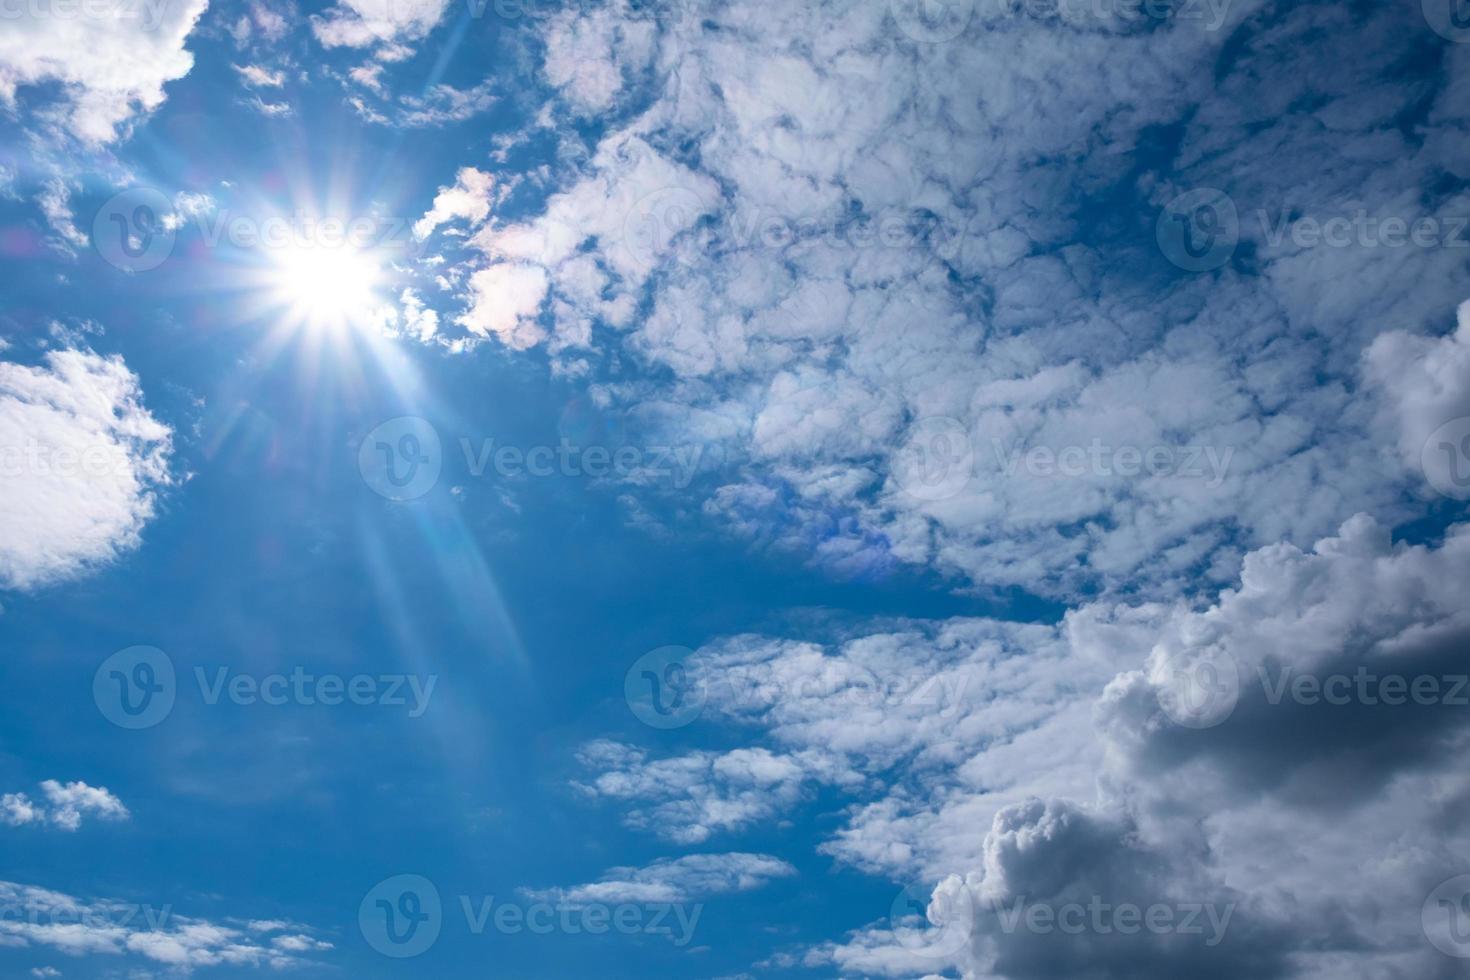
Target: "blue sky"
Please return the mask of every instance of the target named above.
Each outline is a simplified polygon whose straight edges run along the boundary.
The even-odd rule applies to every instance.
[[[33,0],[0,9],[0,757],[0,975],[23,977],[1139,977],[1453,977],[1470,955],[1466,748],[1470,463],[1470,33],[1448,1],[1341,4],[833,0],[813,4],[206,0]]]

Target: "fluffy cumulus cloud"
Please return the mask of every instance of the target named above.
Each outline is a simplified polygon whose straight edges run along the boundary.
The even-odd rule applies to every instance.
[[[0,103],[13,109],[22,104],[56,123],[63,130],[86,144],[99,145],[114,141],[137,115],[155,110],[165,100],[165,84],[185,76],[193,66],[193,56],[184,46],[208,0],[183,0],[179,2],[110,3],[66,5],[22,4],[6,10],[4,31],[0,33]]]
[[[0,880],[0,905],[13,912],[0,920],[0,945],[53,950],[71,957],[100,957],[99,966],[131,962],[182,975],[207,967],[259,967],[280,970],[309,964],[304,954],[332,949],[332,944],[301,932],[285,932],[285,923],[265,923],[267,930],[248,929],[175,914],[170,904],[147,905],[111,900],[85,900],[35,886]],[[60,975],[37,972],[38,977]],[[140,971],[129,975],[150,975]]]
[[[1470,526],[1455,526],[1436,544],[1398,544],[1373,518],[1360,514],[1308,549],[1281,543],[1247,553],[1238,580],[1209,602],[1096,602],[1076,607],[1054,626],[971,619],[896,624],[828,645],[742,635],[701,648],[685,665],[704,702],[695,724],[729,745],[658,757],[631,746],[600,741],[584,748],[581,761],[599,774],[578,784],[624,808],[629,825],[679,843],[724,841],[785,819],[818,788],[848,801],[820,850],[836,862],[887,878],[911,900],[878,910],[841,940],[780,953],[789,960],[854,975],[913,976],[957,970],[967,977],[1335,977],[1442,976],[1450,961],[1426,942],[1422,907],[1439,882],[1462,872],[1466,832],[1454,816],[1470,789],[1457,764],[1470,741],[1470,682],[1463,659],[1470,629],[1459,585],[1470,571]]]
[[[104,357],[87,350],[50,350],[41,365],[0,360],[0,491],[8,503],[0,517],[0,588],[29,589],[76,576],[138,545],[143,527],[155,513],[157,491],[169,483],[170,429],[147,412],[137,378],[118,357]]]
[[[1370,383],[1383,391],[1385,434],[1387,444],[1395,446],[1403,463],[1411,470],[1421,469],[1429,484],[1461,499],[1470,495],[1470,473],[1463,470],[1470,458],[1470,443],[1461,443],[1470,436],[1470,320],[1470,302],[1458,310],[1458,329],[1450,335],[1437,336],[1394,331],[1379,335],[1365,353],[1365,369]]]
[[[73,832],[79,829],[85,816],[111,821],[127,820],[132,815],[121,800],[104,787],[93,787],[79,781],[63,784],[55,780],[46,780],[41,785],[44,802],[36,803],[25,793],[10,793],[0,796],[0,821],[13,826],[32,824],[49,824],[65,831]]]
[[[407,43],[423,39],[439,22],[449,5],[447,0],[342,0],[321,14],[312,15],[311,21],[314,34],[323,46],[356,48],[377,47],[390,50]]]
[[[698,512],[741,534],[853,574],[877,574],[899,562],[932,566],[981,586],[1016,586],[1058,595],[1126,587],[1173,595],[1184,581],[1229,582],[1244,551],[1285,537],[1305,545],[1360,511],[1398,520],[1407,475],[1376,439],[1385,405],[1363,372],[1394,351],[1363,355],[1386,331],[1431,344],[1470,284],[1453,229],[1469,203],[1452,179],[1465,129],[1467,46],[1436,44],[1416,5],[1195,4],[1124,10],[1113,5],[958,4],[953,22],[923,17],[916,4],[838,1],[778,9],[751,3],[609,6],[563,13],[542,23],[543,77],[571,113],[599,112],[607,121],[587,153],[571,153],[541,214],[487,222],[471,242],[481,255],[461,325],[519,348],[544,343],[567,363],[642,366],[605,386],[608,398],[644,407],[684,438],[718,444],[732,465]],[[1173,202],[1205,188],[1220,260],[1200,269],[1174,240]],[[1432,76],[1407,82],[1395,67],[1423,54],[1435,60]],[[1413,244],[1401,230],[1439,231],[1435,247]]]

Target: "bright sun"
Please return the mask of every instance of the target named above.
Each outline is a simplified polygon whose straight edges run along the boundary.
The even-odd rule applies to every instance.
[[[361,323],[372,316],[382,303],[376,292],[382,278],[382,271],[373,258],[363,251],[348,246],[294,245],[280,250],[274,257],[269,279],[276,301],[289,308],[289,317],[316,328],[339,329]]]

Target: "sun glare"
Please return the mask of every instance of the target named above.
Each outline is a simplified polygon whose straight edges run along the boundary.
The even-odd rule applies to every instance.
[[[383,302],[376,292],[382,281],[382,270],[369,254],[349,246],[298,245],[282,250],[274,257],[270,280],[275,299],[289,310],[290,317],[312,327],[337,329],[360,324],[370,319]]]

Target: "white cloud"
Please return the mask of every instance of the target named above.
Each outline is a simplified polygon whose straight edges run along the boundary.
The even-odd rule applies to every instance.
[[[390,47],[419,40],[427,36],[439,22],[448,6],[448,0],[341,0],[323,14],[314,14],[311,18],[313,31],[322,46],[360,48],[380,45]]]
[[[587,156],[569,132],[564,177],[538,217],[485,225],[472,241],[490,264],[515,263],[517,314],[497,305],[498,289],[472,290],[464,326],[586,363],[633,356],[666,380],[608,385],[610,397],[660,411],[664,439],[713,438],[703,426],[717,416],[731,474],[702,511],[735,531],[844,572],[875,574],[899,561],[938,568],[976,583],[1070,596],[1113,587],[1176,595],[1187,581],[1227,582],[1243,551],[1284,538],[1306,544],[1361,510],[1392,522],[1407,516],[1401,471],[1373,442],[1375,403],[1361,391],[1361,353],[1382,330],[1421,330],[1470,293],[1470,276],[1455,249],[1297,248],[1271,241],[1280,214],[1328,220],[1365,202],[1372,217],[1464,214],[1465,195],[1436,188],[1467,113],[1454,87],[1468,70],[1464,50],[1445,50],[1447,84],[1428,95],[1394,75],[1424,32],[1419,10],[1384,6],[1362,15],[1323,5],[1297,5],[1269,30],[1251,24],[1259,2],[1211,6],[1208,17],[1126,17],[1090,10],[983,5],[949,44],[915,44],[901,6],[837,1],[775,11],[759,3],[699,4],[650,16],[618,5],[549,18],[542,26],[546,77],[576,112],[645,104],[614,123]],[[1192,186],[1227,186],[1241,215],[1236,262],[1207,275],[1179,276],[1155,244],[1155,224],[1167,202]],[[915,492],[905,467],[928,451],[936,418],[969,443],[969,476],[943,495]],[[1073,476],[1011,464],[1031,451],[1088,460]],[[1425,131],[1409,142],[1394,123],[1425,99]],[[1168,160],[1135,151],[1165,130],[1180,134]],[[1311,71],[1278,38],[1315,38]],[[1154,449],[1168,458],[1148,472],[1129,461]],[[1294,108],[1320,104],[1328,122]]]
[[[125,821],[132,815],[119,799],[105,788],[92,787],[80,781],[63,784],[55,780],[46,780],[41,783],[45,804],[34,803],[26,793],[11,793],[0,797],[0,821],[15,826],[42,823],[49,823],[65,831],[74,832],[80,828],[84,816],[92,816],[109,821]]]
[[[1451,461],[1470,462],[1461,458],[1461,448],[1455,445],[1447,456],[1426,445],[1435,431],[1457,419],[1470,418],[1470,301],[1459,306],[1457,331],[1439,338],[1398,331],[1381,334],[1365,352],[1365,373],[1370,383],[1383,393],[1386,441],[1395,444],[1405,467],[1414,472],[1427,465],[1426,477],[1440,486],[1449,483]],[[1470,427],[1456,439],[1470,433]]]
[[[271,87],[280,88],[285,82],[285,71],[270,69],[260,65],[247,64],[233,66],[245,84],[250,87]]]
[[[34,6],[17,8],[0,37],[0,104],[16,104],[25,90],[54,83],[59,87],[59,122],[64,129],[82,142],[99,146],[117,140],[124,126],[139,114],[155,110],[165,99],[164,83],[183,77],[193,66],[193,57],[183,45],[206,6],[206,0],[182,0],[177,2],[72,6],[70,17]]]
[[[142,528],[154,514],[156,490],[169,482],[170,430],[144,409],[138,379],[118,357],[105,358],[87,350],[51,350],[39,367],[0,360],[0,492],[9,503],[0,515],[0,587],[25,590],[77,576],[139,545]]]
[[[22,913],[0,918],[0,945],[53,949],[74,957],[99,956],[140,958],[181,973],[212,966],[265,967],[280,970],[309,963],[298,954],[333,948],[308,936],[287,937],[287,943],[264,945],[237,929],[173,913],[172,904],[140,905],[114,900],[84,900],[31,885],[0,881],[0,905]]]
[[[675,903],[701,900],[710,896],[757,889],[772,880],[796,876],[796,869],[787,862],[768,855],[735,852],[727,853],[686,855],[675,859],[663,859],[645,867],[622,867],[610,869],[596,882],[563,888],[528,892],[532,897],[563,903]]]
[[[455,219],[463,219],[472,226],[482,223],[488,215],[491,204],[491,195],[495,182],[492,174],[469,167],[459,169],[454,186],[441,188],[434,200],[431,209],[413,225],[413,233],[417,239],[424,240],[439,226]]]
[[[52,178],[45,183],[38,198],[38,203],[47,222],[60,238],[62,246],[69,251],[74,247],[84,247],[90,242],[89,237],[77,228],[70,202],[71,186],[61,178]]]

